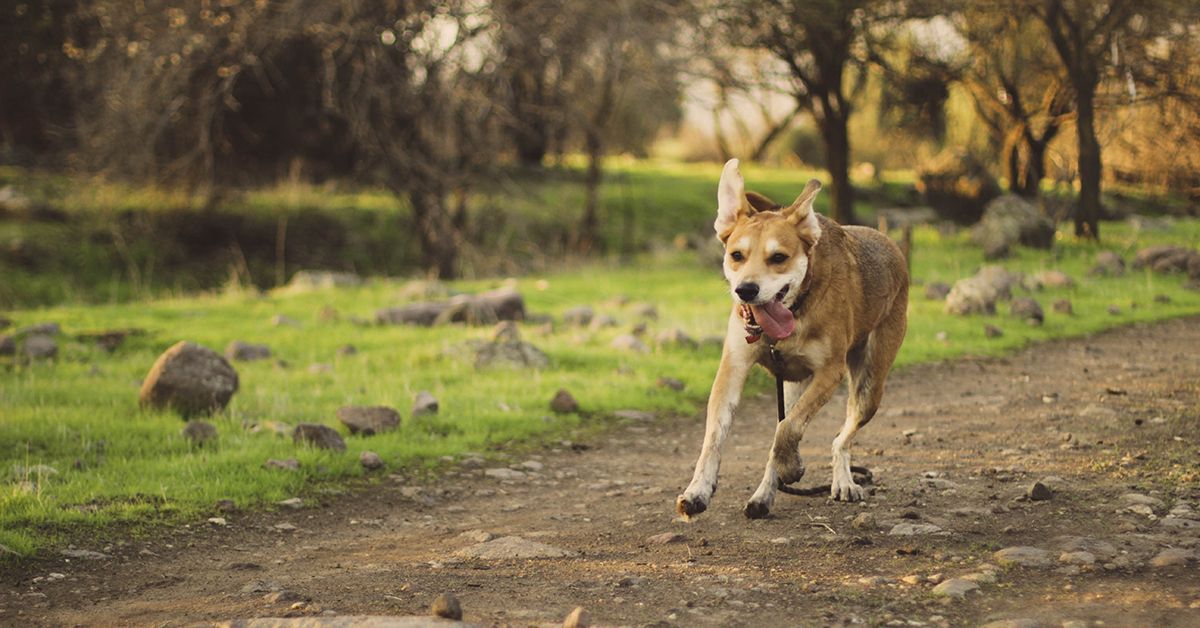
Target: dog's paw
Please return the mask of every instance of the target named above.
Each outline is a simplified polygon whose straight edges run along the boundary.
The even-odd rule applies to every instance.
[[[704,512],[707,508],[707,502],[697,497],[690,497],[685,494],[677,496],[676,505],[676,510],[680,516],[686,519]]]
[[[764,519],[769,515],[770,509],[769,504],[762,502],[752,500],[747,502],[743,510],[743,514],[749,519]]]
[[[831,487],[831,496],[834,500],[846,502],[855,502],[864,500],[864,491],[862,487],[851,481],[845,481],[843,482],[834,482]]]

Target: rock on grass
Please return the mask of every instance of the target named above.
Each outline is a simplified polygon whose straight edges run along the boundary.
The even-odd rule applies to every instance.
[[[233,395],[238,389],[238,375],[229,362],[212,350],[190,342],[181,341],[167,350],[157,359],[144,380],[139,397],[140,404],[145,407],[174,409],[185,417],[215,412],[224,409]]]
[[[342,452],[346,450],[346,445],[340,434],[332,428],[321,424],[301,423],[296,426],[293,431],[293,441],[297,444],[308,444],[318,448]]]
[[[553,411],[560,414],[578,412],[580,408],[578,401],[572,396],[570,392],[565,389],[559,389],[549,404]]]
[[[337,419],[348,428],[351,434],[367,436],[394,430],[401,424],[401,417],[395,409],[384,406],[345,406],[337,409]]]
[[[193,445],[202,446],[216,441],[218,437],[218,433],[217,429],[213,424],[200,420],[189,420],[181,432],[183,437]]]

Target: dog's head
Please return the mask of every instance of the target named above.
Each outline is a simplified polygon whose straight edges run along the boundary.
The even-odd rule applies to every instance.
[[[726,162],[719,184],[717,217],[714,226],[718,238],[725,246],[724,273],[729,283],[735,302],[749,308],[765,332],[777,339],[787,337],[794,329],[794,321],[790,309],[809,270],[809,255],[821,236],[821,228],[812,206],[821,185],[817,180],[810,180],[796,200],[787,207],[777,206],[765,197],[754,193],[747,194],[737,158]]]

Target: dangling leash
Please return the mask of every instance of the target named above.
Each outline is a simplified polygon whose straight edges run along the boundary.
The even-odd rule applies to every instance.
[[[782,355],[776,347],[777,340],[764,332],[761,326],[757,323],[752,310],[748,305],[741,305],[741,314],[745,323],[746,341],[750,345],[766,336],[766,340],[774,368],[778,421],[783,422],[786,417],[786,411],[784,399],[784,381],[783,376],[784,364]],[[816,496],[830,493],[831,485],[816,486],[808,488],[798,488],[785,484],[780,480],[777,489],[784,493],[801,496]],[[851,471],[855,476],[856,482],[861,485],[869,485],[873,483],[873,476],[870,470],[865,467],[851,465]]]

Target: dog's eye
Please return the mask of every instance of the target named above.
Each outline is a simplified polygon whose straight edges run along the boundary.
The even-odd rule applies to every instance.
[[[771,264],[781,264],[785,262],[789,259],[788,255],[781,253],[775,253],[769,257],[768,262]]]
[[[735,262],[740,262],[744,260],[744,255],[739,251],[734,251],[730,253],[730,259]]]

